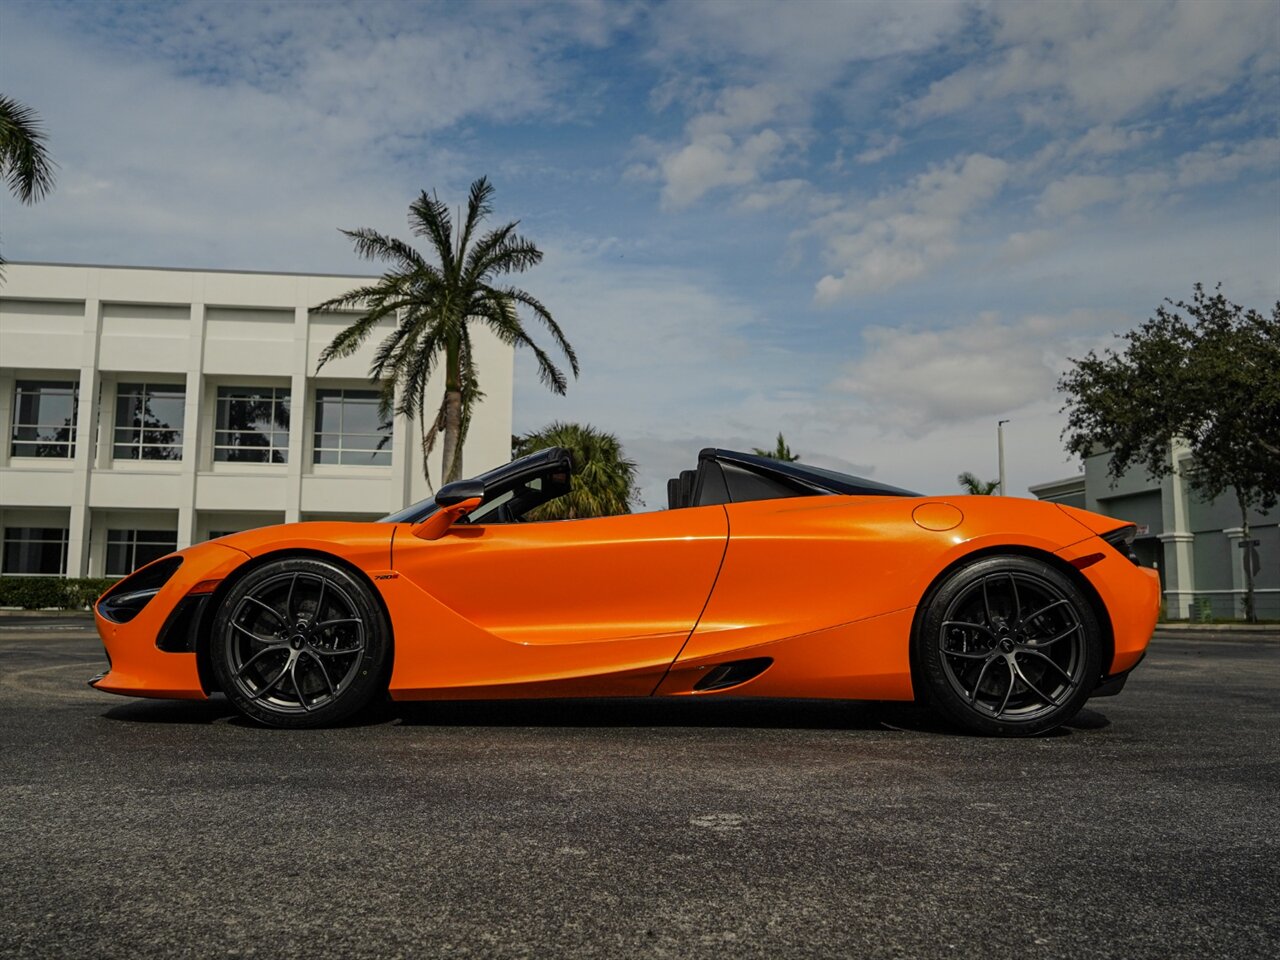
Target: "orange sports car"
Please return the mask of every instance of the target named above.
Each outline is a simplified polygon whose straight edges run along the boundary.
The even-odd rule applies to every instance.
[[[1144,653],[1156,622],[1160,596],[1156,572],[1139,567],[1129,548],[1136,528],[1122,521],[1050,503],[998,497],[928,497],[815,467],[718,449],[702,450],[697,467],[668,482],[669,510],[641,514],[539,522],[536,508],[570,489],[572,464],[568,451],[552,447],[438,491],[436,496],[375,522],[308,522],[256,529],[200,544],[155,561],[113,586],[96,602],[96,620],[111,667],[91,684],[101,691],[145,697],[204,698],[219,690],[244,716],[279,727],[331,724],[388,693],[393,700],[603,696],[788,697],[922,701],[966,729],[1014,737],[1046,731],[1069,720],[1090,697],[1117,693]]]

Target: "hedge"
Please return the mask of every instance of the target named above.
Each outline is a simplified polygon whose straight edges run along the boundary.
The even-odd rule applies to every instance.
[[[77,610],[90,608],[96,599],[117,580],[102,578],[22,577],[0,577],[0,607],[18,607],[29,610],[51,608]]]

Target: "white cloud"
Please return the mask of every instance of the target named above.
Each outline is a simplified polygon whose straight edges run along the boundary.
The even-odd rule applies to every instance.
[[[857,154],[855,158],[860,164],[876,164],[896,154],[905,146],[906,142],[901,136],[894,134],[876,145],[867,148]]]
[[[833,385],[836,391],[852,396],[883,425],[915,438],[961,423],[1013,414],[1030,406],[1056,401],[1055,384],[1068,352],[1081,343],[1093,344],[1116,323],[1127,325],[1127,319],[1078,310],[1062,318],[1035,314],[1007,321],[995,313],[984,313],[971,323],[931,329],[907,329],[875,325],[863,329],[865,350],[859,359],[848,364]]]
[[[1161,132],[1159,128],[1149,129],[1133,127],[1126,128],[1108,124],[1101,124],[1091,128],[1066,148],[1065,155],[1069,158],[1084,156],[1107,156],[1131,150],[1159,136]]]
[[[1162,162],[1160,166],[1134,170],[1124,174],[1069,174],[1048,184],[1035,209],[1041,217],[1065,217],[1097,205],[1121,202],[1129,206],[1149,206],[1150,201],[1166,200],[1179,192],[1211,184],[1234,181],[1256,172],[1271,173],[1280,168],[1280,138],[1261,138],[1233,145],[1213,143]]]
[[[991,4],[984,9],[992,25],[995,50],[938,81],[911,106],[911,114],[919,121],[958,112],[980,103],[1016,98],[1044,123],[1059,120],[1065,115],[1104,122],[1130,116],[1161,102],[1193,102],[1221,94],[1253,69],[1274,70],[1277,21],[1272,0],[1239,0],[1228,3],[1167,2]]]
[[[1069,215],[1094,205],[1118,199],[1124,195],[1124,188],[1120,178],[1111,176],[1080,174],[1072,174],[1048,184],[1036,208],[1038,214],[1044,217],[1057,217]]]
[[[965,218],[997,194],[1009,176],[1009,165],[1002,160],[981,154],[973,154],[933,168],[913,178],[906,186],[864,204],[825,216],[811,230],[825,237],[827,259],[843,271],[824,276],[816,286],[817,301],[828,304],[846,296],[883,291],[920,276],[955,252],[957,234]]]
[[[795,0],[784,4],[680,3],[667,6],[657,27],[657,47],[653,54],[658,60],[724,63],[732,70],[760,69],[763,73],[814,88],[830,83],[851,61],[876,59],[931,48],[961,25],[967,4],[962,0],[940,0],[931,3],[905,5],[895,0],[863,0],[857,3],[832,3],[821,0]]]
[[[721,187],[734,186],[740,187],[754,184],[780,161],[788,141],[774,129],[765,129],[738,139],[727,133],[712,133],[700,135],[678,150],[662,158],[660,168],[663,180],[662,203],[665,208],[678,209],[688,206],[708,192]]]

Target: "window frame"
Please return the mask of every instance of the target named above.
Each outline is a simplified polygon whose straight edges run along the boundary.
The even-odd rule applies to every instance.
[[[9,576],[66,576],[69,546],[69,527],[6,526],[1,530],[3,543],[0,549],[0,575]],[[59,573],[17,571],[8,569],[9,549],[11,543],[39,544],[46,545],[58,544],[59,548]],[[58,531],[61,535],[60,540],[46,537],[16,539],[11,536],[11,531]]]
[[[362,431],[346,431],[345,424],[349,395],[362,395],[353,399],[353,403],[371,403],[376,407],[380,395],[378,390],[341,387],[316,387],[313,392],[312,411],[312,439],[311,462],[314,467],[349,467],[387,469],[393,466],[394,419],[387,424],[387,429],[371,433]],[[322,429],[321,404],[332,401],[335,395],[338,402],[339,421],[337,430]],[[345,441],[348,437],[377,438],[382,442],[374,448],[348,448]],[[360,462],[344,459],[344,455],[355,457],[382,458],[383,462]],[[322,437],[336,437],[338,446],[322,445]],[[322,454],[337,454],[337,460],[321,460]]]
[[[177,530],[122,528],[109,528],[106,532],[106,548],[104,556],[104,577],[121,578],[128,576],[141,567],[176,551],[177,547]],[[128,569],[123,572],[117,572],[112,568],[113,548],[124,548]],[[166,549],[140,563],[137,559],[139,547],[150,548],[160,547]],[[146,540],[141,535],[150,535]]]
[[[214,463],[248,464],[278,466],[288,464],[290,438],[293,426],[291,387],[259,385],[243,386],[224,384],[216,387],[214,394],[212,444],[212,459]],[[223,409],[228,410],[227,423],[230,424],[230,405],[234,402],[258,403],[267,402],[270,406],[270,430],[266,433],[256,429],[240,430],[223,425]],[[250,434],[269,437],[268,445],[260,447],[249,447],[234,443],[219,443],[220,436]],[[288,426],[276,427],[276,410],[281,404],[285,407],[288,417]],[[264,454],[263,459],[251,459],[232,456],[237,451],[259,450]],[[254,400],[223,395],[232,392],[252,392],[260,395],[260,399]],[[275,441],[280,434],[285,439],[282,446]]]
[[[111,447],[113,460],[136,462],[180,462],[185,453],[186,385],[145,380],[139,381],[118,381],[116,388],[114,421],[112,425]],[[141,397],[143,410],[147,410],[152,391],[161,389],[180,396],[182,403],[181,421],[175,426],[167,424],[163,427],[121,426],[122,400],[127,397]],[[161,430],[171,431],[178,435],[177,443],[161,444],[145,442],[146,433]],[[163,450],[176,451],[177,456],[146,456],[147,450]],[[122,431],[136,434],[138,439],[122,442],[119,437]],[[124,393],[126,387],[138,387],[139,393]],[[136,455],[121,455],[120,449],[133,450]]]
[[[79,380],[24,378],[14,381],[10,435],[10,454],[11,458],[30,459],[75,460],[78,434]],[[39,419],[34,423],[21,422],[22,399],[24,392],[30,392],[33,386],[38,398],[45,389],[63,392],[69,386],[71,401],[71,415],[69,424],[64,422],[55,426],[51,423],[42,423]],[[39,439],[38,430],[51,427],[58,430],[70,427],[67,441],[54,440],[48,441]],[[61,446],[67,448],[63,454],[38,453],[25,453],[18,450],[19,445],[26,447]],[[25,429],[37,431],[36,439],[19,439],[19,431]]]

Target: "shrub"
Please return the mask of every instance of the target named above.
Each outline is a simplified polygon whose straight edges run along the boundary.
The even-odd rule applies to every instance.
[[[0,607],[18,607],[29,610],[52,608],[75,610],[88,608],[115,581],[102,578],[78,578],[11,576],[0,578]]]

